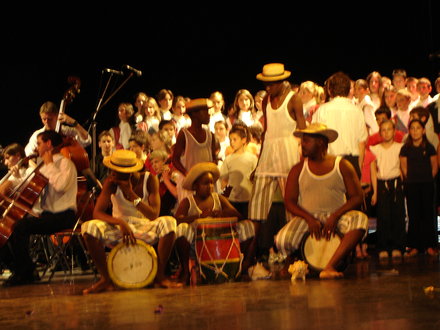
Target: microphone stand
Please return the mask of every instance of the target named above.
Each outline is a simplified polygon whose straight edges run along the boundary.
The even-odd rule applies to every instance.
[[[104,102],[103,101],[105,95],[109,86],[111,80],[114,74],[112,71],[108,80],[101,97],[100,98],[98,104],[92,117],[91,123],[88,129],[89,135],[92,129],[92,135],[91,133],[92,141],[92,156],[91,169],[95,174],[96,168],[96,152],[97,148],[96,143],[96,124],[97,126],[96,118],[99,112],[114,96],[132,77],[134,74],[132,71],[126,78]]]

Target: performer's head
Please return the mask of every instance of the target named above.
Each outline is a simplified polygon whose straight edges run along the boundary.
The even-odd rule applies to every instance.
[[[121,150],[116,150],[109,156],[104,157],[103,164],[111,170],[110,176],[116,179],[123,180],[128,180],[132,173],[136,173],[143,169],[144,165],[142,160],[138,158],[135,152],[129,150],[119,149]]]
[[[209,124],[210,118],[209,109],[213,107],[213,103],[210,99],[206,98],[197,98],[199,99],[194,99],[186,103],[186,111],[190,118],[192,122],[203,124]]]
[[[23,146],[17,143],[13,143],[7,146],[6,146],[3,152],[3,156],[5,165],[10,169],[20,161],[20,159],[25,158],[25,152]]]
[[[41,105],[39,113],[40,115],[41,120],[46,130],[55,130],[58,118],[59,110],[56,104],[50,101],[47,101]]]
[[[182,186],[184,189],[191,190],[195,191],[196,195],[200,196],[201,198],[205,198],[209,196],[214,190],[215,184],[218,179],[220,175],[220,172],[217,165],[211,162],[202,162],[198,163],[192,167],[183,181]]]
[[[301,142],[302,156],[313,159],[317,159],[327,154],[328,144],[336,140],[338,136],[337,130],[329,129],[326,125],[319,123],[313,123],[304,129],[295,131],[294,136],[301,138]]]
[[[58,147],[62,145],[63,141],[63,139],[61,135],[57,132],[53,130],[47,130],[42,132],[37,135],[37,150],[40,157],[42,157],[46,151],[51,151],[54,153],[59,152]]]
[[[261,73],[257,74],[256,78],[264,83],[266,92],[270,95],[273,96],[279,95],[285,88],[286,86],[290,86],[289,82],[286,79],[292,75],[290,71],[285,70],[284,64],[280,63],[271,63],[264,65]]]

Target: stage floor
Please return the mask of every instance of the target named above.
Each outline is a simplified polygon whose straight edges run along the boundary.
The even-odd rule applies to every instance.
[[[440,267],[439,258],[420,255],[409,260],[379,262],[374,256],[362,261],[354,261],[345,271],[345,278],[337,280],[320,280],[315,277],[309,277],[304,281],[291,282],[289,278],[279,279],[275,268],[275,279],[249,282],[239,282],[172,289],[149,288],[134,290],[122,290],[86,296],[81,295],[82,290],[94,282],[93,274],[76,273],[65,277],[64,272],[57,272],[50,283],[44,280],[38,284],[0,289],[0,329],[7,329],[199,329],[413,329],[440,329]],[[424,289],[433,285],[434,291],[428,294]]]

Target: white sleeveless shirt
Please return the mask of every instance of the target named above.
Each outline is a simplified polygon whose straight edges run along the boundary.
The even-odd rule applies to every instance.
[[[112,216],[116,218],[120,218],[126,221],[130,218],[145,218],[145,216],[134,206],[133,202],[126,200],[121,190],[118,186],[115,193],[111,195],[112,207]],[[148,197],[147,182],[150,172],[145,172],[143,183],[143,194],[142,201],[148,202]]]
[[[204,142],[200,143],[195,139],[193,135],[189,132],[187,128],[182,128],[181,131],[183,131],[185,138],[185,149],[183,154],[181,157],[181,163],[188,172],[191,168],[191,167],[200,162],[213,162],[212,151],[212,135],[209,128],[204,128],[206,134],[206,138]]]
[[[257,168],[255,173],[257,176],[276,177],[287,177],[290,170],[300,160],[299,149],[299,140],[292,135],[296,128],[296,121],[290,115],[288,109],[288,104],[295,92],[290,91],[281,105],[278,109],[273,109],[269,98],[266,109],[266,130],[264,138],[264,143]]]
[[[333,169],[329,172],[323,175],[316,175],[310,171],[307,157],[304,161],[303,167],[299,176],[299,198],[298,205],[311,214],[326,213],[332,213],[343,205],[346,201],[346,190],[343,178],[339,166],[341,158],[339,155],[335,161]]]

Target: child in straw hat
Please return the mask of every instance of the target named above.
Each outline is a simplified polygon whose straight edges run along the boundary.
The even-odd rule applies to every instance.
[[[182,270],[180,278],[183,283],[187,283],[189,279],[189,255],[191,247],[195,240],[195,224],[197,219],[209,217],[219,218],[224,217],[234,217],[241,219],[241,215],[232,205],[226,197],[214,192],[214,186],[220,175],[219,169],[214,163],[208,162],[203,162],[197,164],[191,168],[183,182],[183,187],[194,192],[194,194],[187,197],[180,203],[176,212],[175,217],[179,225],[178,227],[176,244],[181,262]],[[246,252],[250,242],[255,233],[253,223],[248,220],[243,220],[238,222],[236,226],[242,252],[244,252],[245,259],[243,263],[243,271],[247,271],[248,265]]]

